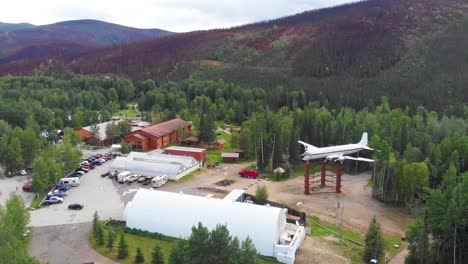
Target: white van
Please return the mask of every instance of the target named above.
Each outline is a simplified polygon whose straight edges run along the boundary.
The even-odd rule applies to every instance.
[[[59,183],[63,184],[67,184],[73,187],[76,187],[80,185],[80,183],[79,178],[75,177],[71,178],[64,178],[60,179]]]
[[[151,182],[153,188],[158,188],[162,186],[167,183],[168,179],[166,175],[161,175],[163,176],[157,176],[152,179]]]
[[[122,183],[124,183],[128,177],[132,174],[131,171],[126,171],[119,173],[117,176],[117,182]]]

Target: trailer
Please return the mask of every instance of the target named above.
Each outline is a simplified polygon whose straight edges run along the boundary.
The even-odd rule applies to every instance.
[[[117,176],[117,182],[120,183],[124,183],[129,176],[131,175],[131,171],[126,171],[119,173]]]
[[[160,175],[162,176],[157,176],[152,179],[151,182],[153,188],[158,188],[166,184],[168,179],[166,175]]]

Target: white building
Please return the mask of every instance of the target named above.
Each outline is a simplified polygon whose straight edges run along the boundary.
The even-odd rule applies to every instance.
[[[191,234],[191,228],[200,222],[209,229],[213,229],[219,224],[226,225],[231,235],[242,241],[250,236],[258,252],[262,255],[276,257],[281,263],[294,263],[295,255],[305,236],[305,231],[304,227],[287,223],[285,210],[280,208],[238,202],[244,191],[235,190],[224,199],[219,199],[145,189],[139,189],[131,202],[128,203],[124,211],[123,217],[128,227],[155,232],[174,237],[188,238]]]
[[[155,177],[156,176],[166,175],[169,180],[177,180],[199,168],[200,164],[193,157],[187,156],[180,156],[152,153],[132,152],[125,157],[117,157],[113,162],[111,166],[111,170],[115,170],[119,172],[126,171],[131,171],[132,173]]]

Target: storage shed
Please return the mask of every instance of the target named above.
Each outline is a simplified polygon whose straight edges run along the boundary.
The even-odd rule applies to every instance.
[[[209,229],[213,229],[219,224],[226,225],[231,235],[242,241],[250,236],[258,252],[263,255],[276,257],[280,262],[293,264],[296,252],[303,240],[305,235],[304,227],[290,224],[286,222],[286,214],[285,209],[239,202],[235,199],[218,199],[184,194],[144,189],[139,189],[132,200],[125,208],[123,218],[126,222],[127,227],[156,232],[173,237],[188,238],[191,234],[191,228],[200,222]],[[243,195],[239,192],[233,196]]]
[[[228,163],[230,162],[234,162],[238,161],[239,157],[239,153],[222,153],[221,156],[222,157],[224,162]]]
[[[186,156],[190,156],[194,158],[198,161],[202,163],[203,163],[207,156],[207,150],[202,148],[184,147],[176,146],[172,146],[165,149],[165,154],[175,155]]]
[[[153,177],[162,175],[166,175],[171,180],[177,180],[199,168],[200,164],[192,157],[188,156],[181,156],[161,154],[152,154],[150,155],[146,153],[136,152],[132,152],[126,157],[117,157],[113,162],[111,166],[111,170],[117,170],[118,172],[125,171],[130,171],[134,173]]]

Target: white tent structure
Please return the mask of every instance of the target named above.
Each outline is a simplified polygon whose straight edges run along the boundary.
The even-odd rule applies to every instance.
[[[136,152],[132,152],[126,157],[117,157],[113,162],[111,166],[111,170],[116,170],[119,172],[126,171],[130,171],[133,173],[140,174],[146,176],[154,176],[166,175],[171,180],[177,180],[199,168],[199,163],[192,156],[183,156],[160,154],[152,154],[150,155],[146,153]]]
[[[276,257],[282,263],[294,263],[295,255],[305,236],[305,227],[290,224],[286,222],[286,212],[281,208],[237,202],[235,197],[231,194],[228,199],[219,199],[175,193],[144,189],[139,189],[131,202],[128,203],[124,211],[123,217],[128,227],[160,233],[168,236],[186,238],[191,235],[191,228],[200,222],[209,229],[213,229],[219,224],[226,225],[232,237],[236,236],[241,241],[250,236],[258,252],[263,255]],[[234,196],[244,193],[238,191]]]

